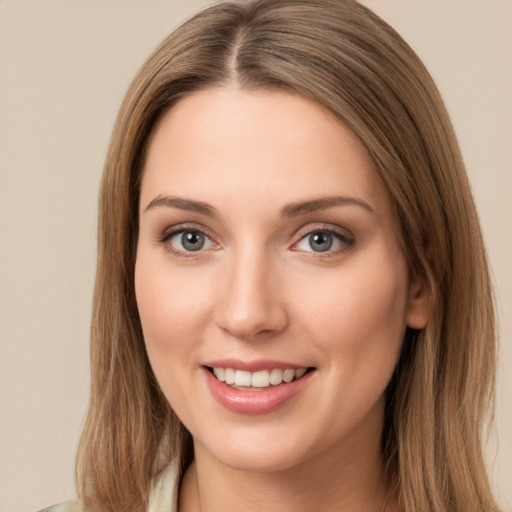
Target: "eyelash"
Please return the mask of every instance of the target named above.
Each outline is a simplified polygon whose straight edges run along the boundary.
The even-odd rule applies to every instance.
[[[331,235],[340,242],[341,246],[340,248],[333,250],[329,249],[325,252],[309,251],[302,251],[310,257],[317,258],[326,258],[336,256],[346,252],[353,248],[355,242],[354,238],[339,230],[330,225],[325,225],[313,228],[309,227],[298,233],[299,238],[297,242],[294,242],[293,247],[297,246],[302,241],[308,237],[315,234],[327,234]],[[298,252],[299,250],[295,249],[291,249]]]
[[[179,225],[166,230],[161,236],[157,237],[157,241],[164,246],[165,250],[171,253],[172,255],[185,258],[196,257],[196,252],[202,252],[201,250],[195,251],[182,251],[174,248],[170,241],[175,236],[181,233],[188,232],[201,234],[211,241],[215,245],[217,245],[208,234],[206,234],[205,230],[195,225]]]
[[[329,249],[325,252],[315,251],[301,251],[309,255],[307,257],[324,258],[331,257],[348,251],[354,247],[355,239],[347,235],[329,225],[325,225],[313,228],[306,228],[298,233],[299,239],[293,243],[291,251],[302,252],[293,248],[308,237],[314,234],[328,234],[334,236],[341,244],[341,248],[334,250]],[[166,250],[175,256],[187,258],[193,257],[197,257],[196,253],[204,252],[201,249],[197,251],[184,251],[176,249],[169,242],[173,237],[181,233],[190,232],[201,234],[217,247],[218,245],[203,229],[194,225],[179,225],[167,230],[161,235],[157,237],[157,242],[163,245]]]

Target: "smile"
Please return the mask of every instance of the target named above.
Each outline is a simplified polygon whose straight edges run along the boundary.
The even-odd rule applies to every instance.
[[[317,368],[313,366],[304,366],[291,362],[266,359],[252,360],[253,361],[226,358],[204,362],[201,368],[206,384],[212,395],[221,406],[234,413],[255,415],[270,413],[283,407],[311,387],[317,373]]]
[[[290,369],[278,369],[280,368],[267,369],[254,372],[230,368],[218,367],[213,367],[211,370],[218,380],[236,389],[240,388],[247,389],[255,388],[257,389],[268,388],[272,386],[278,386],[283,383],[289,383],[302,377],[307,373],[308,368]]]

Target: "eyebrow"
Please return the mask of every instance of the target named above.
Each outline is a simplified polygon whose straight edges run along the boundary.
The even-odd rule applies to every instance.
[[[344,205],[355,205],[363,208],[374,214],[374,209],[367,203],[361,199],[353,197],[343,196],[330,196],[311,200],[296,202],[285,205],[280,211],[281,217],[294,217],[337,206]],[[164,195],[159,195],[152,200],[143,211],[147,211],[158,207],[169,207],[198,213],[213,218],[216,214],[215,208],[207,203],[190,199]]]
[[[211,217],[215,216],[215,209],[207,203],[184,198],[163,195],[159,195],[150,202],[145,209],[144,212],[159,207],[169,207],[194,212]]]
[[[281,210],[281,217],[293,217],[341,205],[355,205],[363,208],[372,213],[374,213],[374,209],[366,202],[359,198],[343,196],[330,196],[328,197],[320,198],[312,200],[292,203],[283,207]]]

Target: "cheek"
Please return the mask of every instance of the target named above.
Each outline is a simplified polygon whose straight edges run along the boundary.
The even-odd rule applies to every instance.
[[[198,331],[206,315],[207,305],[204,286],[201,279],[196,275],[192,275],[193,270],[173,269],[163,261],[146,256],[143,252],[139,252],[135,269],[135,287],[137,304],[146,343],[148,350],[155,349],[163,351],[175,349],[175,341],[182,339],[187,333],[187,340],[193,341],[191,334]]]
[[[173,408],[181,413],[188,410],[187,393],[192,390],[184,390],[180,383],[189,382],[190,372],[194,367],[195,359],[194,355],[200,345],[201,325],[207,315],[204,290],[190,272],[171,268],[165,258],[161,258],[143,250],[139,250],[135,270],[135,288],[137,304],[147,353],[151,366],[162,391]]]
[[[208,316],[204,290],[200,280],[192,275],[193,270],[171,268],[165,259],[139,250],[135,270],[135,287],[136,297],[148,359],[161,389],[168,401],[184,422],[190,417],[190,395],[195,391],[189,379],[197,363],[197,354],[201,345],[201,334],[206,317]],[[186,387],[182,386],[185,382],[189,383]]]
[[[304,330],[309,329],[308,338],[321,354],[320,365],[331,393],[318,398],[318,402],[328,413],[334,427],[339,424],[339,411],[344,411],[344,421],[348,422],[346,428],[360,421],[378,404],[383,404],[383,396],[396,366],[400,353],[406,326],[405,320],[407,281],[404,273],[393,271],[383,273],[382,268],[365,266],[361,273],[355,268],[336,279],[332,278],[325,283],[323,294],[318,289],[308,297],[309,308],[304,308]],[[333,395],[338,406],[332,408]],[[333,436],[339,435],[334,431]]]
[[[329,276],[324,283],[318,283],[307,296],[303,303],[302,317],[314,332],[311,336],[330,359],[344,365],[354,366],[361,362],[377,367],[385,361],[394,366],[399,353],[406,325],[407,287],[406,266],[399,263],[395,266],[387,267],[380,265],[362,265],[358,267],[342,269],[338,275]],[[339,355],[339,358],[332,358],[333,354]]]

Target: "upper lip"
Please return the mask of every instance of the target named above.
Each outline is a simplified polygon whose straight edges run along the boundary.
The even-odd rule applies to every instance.
[[[231,368],[237,370],[243,370],[251,372],[255,372],[264,370],[279,369],[293,369],[295,370],[310,367],[307,365],[299,364],[283,361],[262,359],[250,361],[245,361],[237,359],[224,359],[220,360],[214,360],[203,363],[203,366],[213,368],[217,367],[224,368]]]

